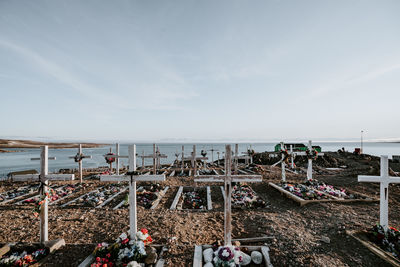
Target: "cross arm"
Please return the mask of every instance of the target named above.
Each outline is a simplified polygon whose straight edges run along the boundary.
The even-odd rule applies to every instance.
[[[224,182],[227,177],[229,177],[229,176],[221,175],[208,176],[206,175],[195,175],[194,178],[195,176],[194,182]],[[260,175],[233,175],[235,176],[231,176],[232,182],[262,182],[262,176]]]
[[[125,182],[131,181],[131,176],[129,175],[100,175],[100,181],[116,182],[121,181],[127,181]],[[133,175],[132,178],[136,181],[165,181],[165,175]]]
[[[109,159],[112,158],[129,158],[129,156],[117,155],[105,155],[105,158]]]
[[[56,157],[48,157],[48,160],[56,160]],[[39,157],[35,158],[31,158],[31,160],[41,160],[41,158]]]
[[[75,177],[74,174],[49,174],[45,176],[46,181],[47,180],[60,181],[70,180],[74,180]],[[39,180],[40,175],[36,174],[28,174],[26,175],[17,175],[13,177],[13,180],[16,181],[32,181]]]

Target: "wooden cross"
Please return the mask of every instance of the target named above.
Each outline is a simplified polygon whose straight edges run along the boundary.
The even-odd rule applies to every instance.
[[[139,175],[136,171],[136,145],[130,145],[128,149],[129,151],[129,172],[123,175],[100,175],[100,181],[120,182],[129,181],[129,212],[130,220],[129,218],[130,224],[130,236],[132,240],[135,238],[137,230],[137,221],[136,188],[136,182],[145,181],[165,181],[165,175]]]
[[[82,152],[82,144],[79,144],[78,151],[78,153],[74,156],[69,157],[70,159],[74,159],[76,163],[77,161],[79,165],[79,173],[80,183],[82,183],[83,176],[82,173],[83,170],[82,165],[82,160],[86,158],[90,159],[93,157],[90,155],[84,155]]]
[[[207,157],[196,157],[196,145],[193,145],[193,151],[191,157],[192,166],[193,170],[193,175],[196,175],[197,173],[197,160],[206,160],[209,158]]]
[[[41,197],[44,197],[44,202],[41,206],[40,215],[40,242],[43,243],[48,241],[48,199],[46,196],[48,189],[48,180],[74,180],[74,174],[48,174],[48,159],[54,160],[57,158],[53,157],[48,158],[48,146],[41,146],[41,154],[40,158],[31,158],[31,160],[40,160],[41,165],[41,169],[40,174],[17,175],[13,177],[14,181],[41,181],[40,192]]]
[[[220,153],[221,152],[217,151],[218,158],[217,162],[217,166],[219,166],[220,158]]]
[[[238,144],[235,144],[235,148],[234,163],[234,174],[238,174],[238,167],[239,159],[245,159],[246,163],[249,159],[249,157],[245,155],[246,156],[239,156],[238,153]]]
[[[115,158],[116,166],[116,175],[119,175],[119,159],[122,158],[128,158],[128,156],[120,155],[119,154],[119,145],[120,144],[116,143],[116,154],[114,155],[105,155],[104,154],[105,158],[112,159],[110,158]],[[111,153],[111,148],[110,151]],[[112,168],[111,169],[112,171]]]
[[[193,158],[191,157],[184,157],[184,147],[182,144],[182,149],[181,160],[182,162],[181,167],[181,171],[183,174],[184,170],[184,164],[186,160],[190,160]]]
[[[254,150],[253,150],[251,145],[250,144],[250,148],[248,148],[246,152],[242,152],[242,154],[244,154],[249,157],[248,158],[246,161],[246,165],[252,164],[253,162],[253,160]]]
[[[218,150],[214,150],[212,146],[212,149],[208,151],[211,151],[212,154],[211,155],[212,161],[211,159],[211,164],[214,165],[214,161],[213,158],[214,160],[213,155],[214,151],[219,153]]]
[[[225,198],[224,203],[224,246],[232,245],[231,222],[232,217],[231,214],[231,204],[232,186],[232,182],[262,182],[262,175],[231,175],[231,169],[232,161],[231,146],[226,144],[225,163],[225,175],[196,175],[195,178],[203,178],[201,179],[195,179],[194,182],[209,182],[213,183],[218,182],[224,182],[224,194]]]
[[[167,155],[161,153],[158,146],[157,145],[156,158],[156,163],[157,169],[161,167],[161,158],[167,158]],[[153,173],[156,174],[156,172]]]
[[[381,156],[380,163],[380,176],[366,176],[358,175],[358,182],[376,182],[380,183],[380,224],[386,231],[389,227],[388,220],[388,196],[389,192],[388,188],[390,183],[400,183],[400,177],[391,177],[389,174],[388,156]]]
[[[307,180],[312,180],[312,164],[313,160],[310,156],[308,159],[307,177]],[[312,145],[312,141],[310,140],[309,139],[308,148],[309,153],[312,153],[313,149]],[[298,155],[307,156],[309,155],[305,152],[296,152],[295,154]],[[317,156],[322,156],[325,154],[323,153],[318,153]]]

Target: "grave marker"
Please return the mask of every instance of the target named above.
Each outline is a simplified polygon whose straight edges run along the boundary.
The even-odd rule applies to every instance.
[[[100,178],[101,181],[119,182],[129,181],[129,212],[130,220],[129,218],[130,226],[130,236],[133,241],[134,238],[137,231],[137,209],[136,200],[137,202],[136,195],[136,182],[143,181],[165,181],[165,175],[138,175],[136,172],[136,145],[129,145],[129,172],[123,175],[101,175]],[[154,150],[155,152],[155,145]]]
[[[386,156],[381,156],[380,163],[380,176],[368,176],[358,175],[358,182],[376,182],[380,183],[380,225],[387,231],[389,226],[388,219],[388,203],[389,187],[388,189],[390,183],[400,183],[400,177],[392,177],[389,175],[389,171],[388,156],[384,155]]]
[[[70,159],[74,159],[79,165],[79,173],[80,183],[82,183],[83,176],[82,174],[83,170],[82,165],[82,160],[86,158],[90,159],[93,157],[90,155],[84,155],[82,152],[82,144],[79,144],[78,151],[78,153],[74,156],[69,157]]]
[[[325,154],[323,153],[318,153],[312,146],[312,142],[313,141],[309,140],[307,152],[297,152],[295,153],[296,155],[307,156],[308,158],[307,178],[307,180],[312,180],[312,164],[314,156],[313,155],[315,152],[315,158],[319,157],[317,156],[322,156]]]
[[[48,188],[48,180],[64,180],[68,179],[70,180],[74,180],[74,174],[48,174],[48,159],[56,159],[55,157],[49,158],[48,155],[48,146],[41,146],[41,154],[40,158],[33,158],[30,160],[40,160],[41,166],[41,170],[39,175],[35,174],[25,175],[18,175],[14,176],[14,181],[27,181],[38,180],[41,184],[39,188],[41,197],[44,197],[44,202],[41,206],[40,215],[40,242],[43,243],[48,241],[48,199],[46,195]]]
[[[193,175],[196,175],[197,173],[197,160],[204,160],[204,161],[208,159],[208,158],[203,156],[201,157],[196,157],[196,145],[193,145],[193,149],[191,157],[192,166],[193,170]]]
[[[232,245],[231,222],[231,208],[232,182],[262,182],[262,175],[232,175],[231,173],[232,159],[231,146],[226,144],[225,163],[225,175],[196,175],[194,182],[224,182],[224,236],[224,246]]]

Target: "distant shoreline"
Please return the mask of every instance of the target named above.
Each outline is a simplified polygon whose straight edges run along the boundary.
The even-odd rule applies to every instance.
[[[56,148],[60,149],[67,148],[78,148],[79,144],[82,144],[83,149],[84,148],[95,148],[105,146],[109,144],[89,143],[79,143],[57,142],[43,142],[27,140],[16,140],[4,139],[0,139],[0,153],[16,152],[18,151],[5,150],[3,149],[16,148],[39,148],[42,146],[46,145],[50,148]]]

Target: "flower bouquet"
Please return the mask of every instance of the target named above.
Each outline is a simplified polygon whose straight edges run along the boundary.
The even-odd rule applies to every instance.
[[[41,249],[34,250],[32,253],[28,253],[26,249],[20,252],[14,252],[5,254],[0,260],[0,265],[1,267],[16,266],[28,266],[34,264],[38,262],[42,259],[48,254],[46,250],[46,249],[41,248]]]
[[[249,185],[236,185],[233,187],[232,194],[232,204],[233,204],[235,208],[264,208],[266,205],[265,201],[260,198]]]
[[[152,242],[152,238],[148,233],[148,229],[142,229],[136,233],[134,240],[130,239],[129,235],[129,231],[120,235],[114,244],[110,245],[106,243],[102,243],[97,246],[93,253],[95,257],[95,263],[92,264],[91,267],[103,267],[105,263],[107,267],[120,266],[141,266],[137,263],[143,263],[148,255],[146,251],[146,246]]]
[[[377,224],[369,231],[368,235],[371,241],[376,244],[384,250],[390,253],[395,257],[399,259],[400,259],[400,231],[395,228],[391,227],[385,232],[384,228],[381,225]]]
[[[213,261],[216,267],[234,267],[239,266],[243,259],[241,255],[240,250],[238,247],[230,246],[222,246],[217,249],[214,253],[215,257],[214,257]]]

